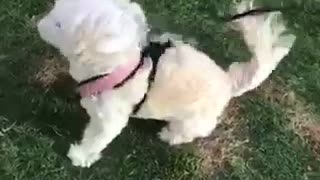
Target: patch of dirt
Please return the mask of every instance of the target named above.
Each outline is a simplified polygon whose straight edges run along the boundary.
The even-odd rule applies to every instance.
[[[241,97],[232,100],[221,117],[221,124],[216,128],[211,136],[197,141],[197,146],[200,157],[203,157],[202,166],[205,173],[210,176],[216,174],[221,170],[228,168],[234,159],[238,157],[239,154],[245,154],[246,148],[246,144],[248,141],[246,133],[247,131],[246,126],[242,124],[244,122],[241,116],[242,108],[240,104],[241,102]],[[303,98],[299,97],[280,79],[274,78],[263,83],[263,85],[254,92],[263,97],[273,104],[283,107],[283,109],[290,121],[288,128],[293,130],[298,136],[306,142],[312,145],[312,149],[317,157],[320,153],[320,124],[319,122],[320,116],[313,113],[313,107],[305,102]]]
[[[76,84],[76,83],[70,76],[68,72],[68,66],[67,62],[63,59],[60,59],[56,57],[52,57],[54,58],[49,58],[45,59],[41,65],[39,67],[37,73],[36,71],[32,77],[31,75],[30,82],[33,84],[35,84],[47,91],[51,90],[60,94],[75,94],[74,92]]]
[[[248,142],[247,137],[245,134],[247,131],[241,124],[241,116],[240,118],[241,111],[241,107],[238,100],[232,100],[226,109],[221,118],[220,117],[221,122],[210,137],[199,139],[196,143],[200,157],[203,157],[202,166],[203,172],[210,176],[217,173],[221,170],[225,169],[230,166],[230,164],[236,154],[235,149],[239,150],[238,146],[239,147],[243,145]]]
[[[42,87],[47,89],[51,87],[58,78],[59,75],[63,74],[67,74],[68,70],[67,64],[63,62],[65,61],[56,58],[53,58],[49,59],[45,59],[43,62],[43,64],[41,64],[39,69],[34,75],[32,78],[32,81],[39,83]]]
[[[310,104],[306,103],[304,99],[298,96],[291,90],[286,85],[281,79],[277,79],[272,81],[270,80],[264,83],[259,94],[267,99],[272,103],[279,105],[282,107],[287,116],[290,120],[289,128],[294,130],[297,135],[302,139],[308,143],[312,145],[312,149],[316,155],[320,155],[320,124],[319,122],[320,116],[314,113],[314,109]]]

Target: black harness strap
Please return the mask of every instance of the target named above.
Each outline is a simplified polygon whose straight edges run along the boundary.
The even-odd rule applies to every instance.
[[[153,65],[152,69],[148,77],[148,86],[147,90],[144,95],[140,102],[135,105],[133,109],[132,114],[136,114],[140,109],[146,100],[147,99],[147,95],[150,89],[155,77],[158,63],[159,61],[160,56],[165,53],[166,49],[173,47],[173,43],[169,40],[169,41],[165,43],[155,42],[150,42],[148,46],[144,48],[141,54],[141,58],[142,60],[147,57],[149,57],[152,59]]]

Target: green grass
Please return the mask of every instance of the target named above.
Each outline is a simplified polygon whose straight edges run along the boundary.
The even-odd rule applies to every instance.
[[[49,4],[41,0],[2,0],[0,8],[0,168],[0,180],[31,180],[44,179],[51,180],[78,179],[88,180],[92,179],[129,180],[184,180],[211,179],[228,180],[313,180],[320,179],[320,156],[312,151],[313,147],[308,140],[299,136],[295,130],[289,127],[291,119],[286,112],[287,107],[281,103],[275,104],[257,92],[250,93],[238,100],[241,107],[239,121],[243,130],[242,137],[249,140],[242,147],[234,150],[234,156],[230,157],[223,168],[208,170],[215,173],[205,172],[201,162],[205,157],[198,154],[194,144],[177,147],[170,147],[157,139],[156,133],[161,127],[163,123],[133,120],[118,138],[105,151],[103,159],[89,169],[73,168],[65,155],[69,142],[78,137],[87,118],[71,92],[63,93],[52,90],[46,91],[30,82],[30,78],[40,67],[44,60],[57,55],[56,51],[42,41],[37,34],[35,27],[35,18],[47,10]],[[248,57],[248,53],[237,33],[232,32],[220,18],[228,14],[231,1],[221,0],[157,0],[139,0],[146,11],[151,25],[159,31],[179,33],[186,37],[195,38],[199,43],[199,48],[206,52],[223,67],[233,61],[242,61]],[[320,46],[320,20],[318,16],[320,9],[320,3],[314,0],[265,0],[264,3],[276,6],[291,6],[284,14],[291,31],[297,35],[297,41],[290,54],[269,79],[275,80],[280,79],[282,83],[275,87],[280,89],[286,86],[313,108],[308,112],[320,115]]]

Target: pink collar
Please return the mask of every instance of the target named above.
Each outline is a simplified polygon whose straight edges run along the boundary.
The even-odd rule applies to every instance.
[[[87,83],[85,83],[79,87],[80,95],[82,98],[87,97],[95,96],[101,94],[102,92],[112,90],[113,88],[120,87],[125,81],[130,79],[140,68],[141,66],[145,64],[143,61],[135,60],[131,60],[128,64],[117,67],[112,73],[105,75]]]

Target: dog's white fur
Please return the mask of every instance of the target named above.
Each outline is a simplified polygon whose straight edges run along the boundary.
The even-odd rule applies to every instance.
[[[160,138],[172,145],[190,142],[196,138],[208,136],[216,126],[218,118],[232,97],[238,96],[256,87],[264,81],[281,60],[287,55],[295,39],[293,35],[282,35],[286,28],[282,23],[274,21],[281,13],[272,13],[266,16],[246,17],[235,22],[243,36],[252,54],[252,59],[244,63],[235,63],[230,66],[229,70],[225,71],[218,66],[206,55],[187,44],[181,43],[175,43],[175,47],[168,49],[160,58],[155,79],[149,92],[146,101],[136,116],[145,119],[151,118],[168,121],[169,125],[159,133]],[[60,50],[68,59],[70,63],[70,73],[75,80],[80,81],[105,72],[111,72],[114,68],[135,58],[140,58],[141,47],[145,42],[148,29],[143,12],[138,4],[125,0],[58,0],[51,12],[39,22],[38,29],[42,38]],[[140,101],[147,90],[149,73],[152,67],[151,60],[147,60],[150,64],[142,71],[137,74],[121,88],[105,92],[98,96],[81,99],[81,104],[87,111],[90,117],[90,122],[86,129],[80,143],[71,145],[68,155],[74,166],[88,167],[100,158],[100,153],[121,131],[126,126],[134,105]],[[242,12],[251,8],[251,3],[243,3],[238,6],[238,12]]]

